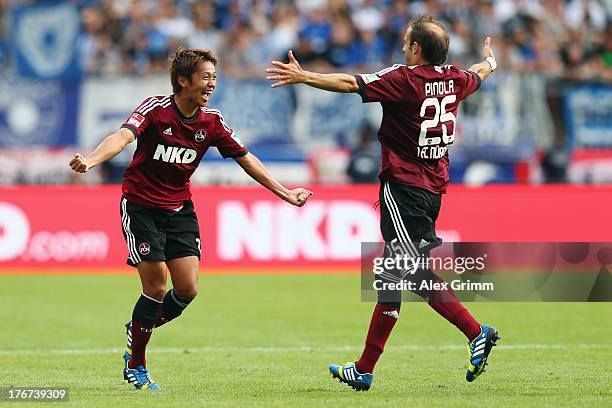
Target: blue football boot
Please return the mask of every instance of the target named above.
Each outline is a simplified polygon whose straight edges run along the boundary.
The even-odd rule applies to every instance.
[[[493,326],[481,325],[481,333],[474,339],[468,343],[468,349],[469,363],[466,375],[466,379],[468,382],[472,382],[485,371],[485,368],[489,354],[493,347],[496,346],[496,341],[500,339],[497,331]]]
[[[370,373],[360,373],[358,372],[354,363],[349,362],[342,366],[335,364],[331,364],[328,369],[334,378],[338,378],[340,382],[344,382],[357,391],[365,391],[369,390],[373,381],[373,375]]]
[[[131,384],[137,389],[144,389],[153,391],[160,390],[160,386],[152,379],[147,369],[141,365],[133,369],[129,368],[127,362],[124,369],[124,378],[127,382]]]

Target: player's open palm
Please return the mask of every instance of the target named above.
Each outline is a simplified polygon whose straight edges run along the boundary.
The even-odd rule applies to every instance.
[[[287,202],[296,206],[301,207],[306,203],[308,199],[313,193],[313,192],[303,188],[295,188],[297,189],[290,190],[286,199]]]
[[[76,153],[72,159],[69,164],[72,169],[76,172],[80,173],[84,173],[88,171],[89,170],[89,166],[87,160],[81,155],[82,154]]]
[[[273,81],[278,81],[271,85],[273,88],[291,84],[302,83],[306,78],[304,71],[297,60],[294,56],[291,50],[288,53],[289,62],[288,64],[273,60],[271,63],[273,66],[266,69],[266,72],[272,74],[267,76],[266,79]]]

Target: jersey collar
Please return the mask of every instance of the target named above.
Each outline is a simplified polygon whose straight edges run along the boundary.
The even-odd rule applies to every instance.
[[[201,109],[196,110],[195,114],[191,117],[187,117],[184,115],[182,113],[178,107],[175,102],[175,94],[172,94],[170,99],[173,106],[176,111],[181,119],[184,121],[189,122],[194,121],[199,115],[201,111]]]

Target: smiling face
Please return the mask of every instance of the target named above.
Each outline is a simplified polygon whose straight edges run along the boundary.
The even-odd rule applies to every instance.
[[[194,105],[202,107],[207,105],[216,86],[216,70],[214,64],[209,61],[203,61],[198,64],[197,69],[193,73],[189,79],[181,76],[178,81],[182,89],[177,93],[188,100]]]
[[[217,58],[211,50],[207,49],[185,49],[179,48],[171,58],[170,77],[173,90],[175,94],[175,100],[179,106],[183,114],[193,113],[198,107],[202,107],[207,105],[216,86],[216,68]]]

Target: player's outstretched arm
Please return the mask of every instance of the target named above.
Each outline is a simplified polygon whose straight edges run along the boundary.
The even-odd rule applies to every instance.
[[[270,74],[265,78],[271,81],[277,81],[270,86],[274,88],[286,85],[302,83],[317,88],[329,91],[346,93],[353,92],[357,92],[359,88],[355,77],[351,75],[341,73],[323,74],[303,70],[290,49],[288,53],[289,63],[286,64],[279,61],[271,61],[272,67],[267,67],[266,72]]]
[[[469,70],[477,74],[482,79],[480,80],[485,80],[497,67],[497,63],[495,59],[494,54],[490,46],[491,41],[490,37],[486,37],[484,41],[484,46],[483,53],[485,60],[477,64],[472,65]]]
[[[130,143],[136,139],[132,131],[126,128],[122,128],[105,138],[95,150],[86,157],[83,157],[80,153],[76,153],[69,164],[74,171],[80,173],[85,173],[90,169],[110,159],[119,153]]]
[[[275,194],[282,199],[292,204],[300,207],[304,205],[308,199],[313,193],[307,189],[301,188],[290,190],[286,188],[277,181],[259,159],[254,155],[248,152],[246,155],[235,159],[236,162],[243,168],[245,172],[260,184]]]

